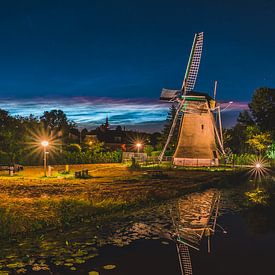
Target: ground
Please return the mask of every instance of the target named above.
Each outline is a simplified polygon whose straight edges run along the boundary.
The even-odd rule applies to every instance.
[[[232,175],[232,171],[213,171],[209,169],[202,171],[195,170],[165,169],[162,175],[151,175],[147,173],[148,168],[134,170],[122,164],[92,164],[88,165],[70,165],[70,174],[63,174],[66,166],[54,166],[53,177],[43,178],[43,167],[25,167],[23,171],[11,177],[5,172],[1,172],[0,179],[0,232],[2,236],[13,235],[42,230],[46,228],[68,225],[76,221],[82,221],[87,218],[94,219],[99,215],[109,215],[121,211],[126,211],[134,207],[139,207],[146,204],[177,197],[185,193],[203,188],[222,181],[228,176]],[[89,169],[91,177],[86,179],[74,179],[74,172],[82,169]]]

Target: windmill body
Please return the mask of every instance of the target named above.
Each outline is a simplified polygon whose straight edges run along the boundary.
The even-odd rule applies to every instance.
[[[218,165],[219,161],[218,162],[219,155],[217,149],[215,138],[215,131],[213,123],[213,115],[210,109],[209,101],[207,95],[204,96],[199,94],[193,93],[193,96],[186,97],[185,102],[182,108],[182,112],[184,112],[181,123],[177,146],[173,159],[174,164],[180,166],[205,166]]]
[[[221,141],[215,122],[213,115],[213,111],[216,106],[215,100],[207,94],[193,91],[195,84],[198,72],[202,50],[203,40],[203,32],[195,35],[193,44],[186,71],[185,76],[181,90],[173,90],[163,89],[160,98],[162,100],[172,102],[177,102],[178,105],[176,114],[173,121],[170,132],[165,145],[159,157],[162,160],[179,119],[181,119],[177,145],[173,158],[174,165],[181,166],[204,166],[219,165],[219,154],[216,142],[217,140],[223,152]]]

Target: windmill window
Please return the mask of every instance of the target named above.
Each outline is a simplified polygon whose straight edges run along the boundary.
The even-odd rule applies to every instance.
[[[201,127],[202,131],[204,129],[204,125],[202,123]]]

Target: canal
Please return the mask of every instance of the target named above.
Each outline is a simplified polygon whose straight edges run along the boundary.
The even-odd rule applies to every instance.
[[[203,237],[199,244],[199,251],[189,248],[193,272],[194,275],[209,274],[274,274],[275,226],[275,188],[273,179],[256,184],[252,181],[233,183],[219,190],[215,189],[206,190],[155,206],[134,212],[121,218],[116,218],[110,221],[102,220],[76,225],[69,230],[59,231],[53,231],[34,237],[25,238],[8,242],[1,242],[0,263],[0,274],[85,274],[96,275],[100,274],[121,275],[154,275],[176,275],[181,274],[178,256],[174,241],[168,238],[168,232],[175,230],[172,221],[173,212],[170,210],[177,208],[179,204],[183,202],[184,208],[190,209],[196,205],[195,209],[192,213],[194,221],[199,219],[201,209],[205,207],[207,195],[219,191],[221,195],[219,211],[217,222],[220,226],[211,237],[211,253],[207,252],[207,238]],[[198,214],[193,214],[197,208]],[[189,214],[188,218],[192,219]]]

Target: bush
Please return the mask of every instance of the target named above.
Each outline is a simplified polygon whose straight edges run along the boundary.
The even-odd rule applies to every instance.
[[[161,151],[153,151],[151,154],[152,157],[158,157],[160,155]]]
[[[267,152],[267,154],[266,152],[268,158],[272,160],[275,160],[275,143],[274,143],[268,147]]]
[[[82,152],[72,152],[64,151],[62,155],[59,159],[59,164],[78,164],[99,163],[116,163],[121,162],[122,156],[122,155],[121,151],[117,151],[97,152],[90,151]]]
[[[233,156],[232,160],[234,164],[239,165],[250,165],[254,158],[255,159],[257,156],[254,154],[240,154],[242,155],[233,154]]]

